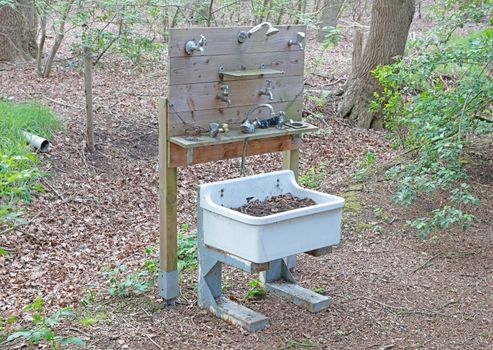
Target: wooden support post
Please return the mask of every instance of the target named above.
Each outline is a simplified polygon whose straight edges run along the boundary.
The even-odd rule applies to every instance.
[[[294,150],[285,151],[281,154],[283,154],[283,170],[292,170],[294,174],[296,181],[298,181],[299,171],[299,148]],[[295,268],[296,262],[296,255],[286,257],[286,263],[289,270],[291,271]]]
[[[177,265],[177,167],[169,168],[169,145],[167,132],[168,114],[168,102],[163,98],[159,103],[159,172],[160,224],[159,228],[160,236],[160,259],[159,292],[160,296],[167,300],[168,304],[173,304],[179,293]]]
[[[294,149],[296,150],[292,150],[283,152],[283,169],[286,170],[290,170],[294,171],[295,179],[298,180],[299,170],[299,149]]]

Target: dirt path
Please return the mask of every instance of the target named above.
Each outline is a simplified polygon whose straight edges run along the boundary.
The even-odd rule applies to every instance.
[[[427,212],[439,198],[430,198],[419,208],[408,210],[391,206],[389,199],[392,190],[380,175],[364,186],[347,181],[366,151],[374,151],[379,161],[391,160],[391,152],[382,134],[354,129],[345,122],[331,116],[336,100],[329,104],[324,121],[313,119],[323,130],[320,134],[304,137],[301,158],[302,174],[310,167],[325,168],[320,190],[344,196],[347,202],[341,245],[329,255],[319,258],[301,257],[294,273],[301,285],[310,288],[323,288],[334,301],[329,310],[313,315],[270,294],[260,301],[242,301],[249,307],[270,317],[270,328],[257,334],[248,334],[213,317],[196,306],[195,271],[184,273],[181,282],[182,294],[176,307],[162,310],[155,289],[141,296],[124,299],[109,298],[105,292],[106,282],[100,269],[125,263],[130,268],[142,266],[145,247],[158,245],[157,99],[166,94],[166,67],[128,68],[120,61],[97,69],[94,86],[97,151],[89,156],[84,149],[84,117],[83,80],[74,70],[58,66],[49,80],[36,77],[32,66],[8,66],[0,72],[0,95],[19,100],[38,98],[46,102],[64,119],[66,129],[56,135],[51,152],[44,157],[45,168],[52,173],[43,183],[47,191],[26,208],[33,222],[0,239],[11,253],[0,259],[0,312],[4,315],[15,313],[42,294],[50,310],[67,305],[78,305],[87,290],[97,290],[99,301],[79,309],[79,319],[63,326],[61,333],[77,334],[86,340],[88,349],[259,349],[295,348],[346,349],[485,349],[493,347],[493,217],[492,146],[487,144],[472,157],[473,177],[471,182],[482,202],[476,213],[478,219],[466,234],[455,228],[437,234],[423,243],[403,223],[412,215]],[[195,226],[196,184],[240,176],[238,159],[194,166],[179,170],[178,223]],[[243,299],[252,276],[226,269],[225,293],[234,299]],[[281,169],[279,154],[247,158],[247,173],[252,174]],[[307,89],[322,89],[328,79],[307,73]],[[96,317],[98,321],[88,327],[81,326],[80,317]],[[339,51],[337,58],[342,63],[349,53]],[[306,53],[323,55],[309,46]],[[19,346],[17,342],[6,346],[12,348]],[[316,107],[311,99],[307,106]]]

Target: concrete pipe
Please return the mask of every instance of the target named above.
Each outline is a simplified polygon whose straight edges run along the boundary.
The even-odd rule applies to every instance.
[[[44,153],[48,152],[49,145],[49,141],[41,137],[31,133],[23,131],[22,133],[24,137],[30,144],[32,146],[38,150],[42,153]]]

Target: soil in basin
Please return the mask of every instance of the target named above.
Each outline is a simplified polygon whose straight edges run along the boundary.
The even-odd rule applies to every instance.
[[[260,217],[271,215],[291,210],[311,206],[317,204],[311,198],[300,198],[289,193],[281,195],[273,196],[262,201],[258,200],[251,200],[243,206],[235,208],[230,208],[232,209],[251,216]]]

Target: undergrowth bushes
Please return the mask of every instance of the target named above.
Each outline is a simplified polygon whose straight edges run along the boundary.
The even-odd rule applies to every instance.
[[[38,156],[32,151],[22,134],[23,130],[47,138],[51,138],[53,132],[61,126],[60,120],[52,114],[48,108],[38,103],[31,103],[15,104],[11,102],[0,100],[0,226],[6,224],[10,225],[23,220],[15,208],[18,201],[30,201],[33,191],[44,191],[36,181],[42,174],[37,166]]]
[[[425,40],[417,44],[416,53],[391,66],[379,67],[373,72],[383,87],[383,92],[377,95],[372,107],[376,111],[383,107],[387,128],[393,132],[395,145],[405,147],[407,154],[414,154],[411,161],[403,159],[386,173],[398,185],[392,200],[404,206],[409,206],[416,202],[420,195],[428,196],[438,191],[447,198],[440,207],[434,209],[429,216],[415,219],[407,223],[417,230],[419,237],[424,238],[434,229],[444,229],[455,223],[459,224],[465,229],[473,219],[474,206],[478,204],[474,191],[467,182],[468,175],[464,165],[464,150],[476,137],[493,134],[493,78],[493,29],[487,28],[472,33],[468,36],[454,36],[450,33],[444,38]]]

